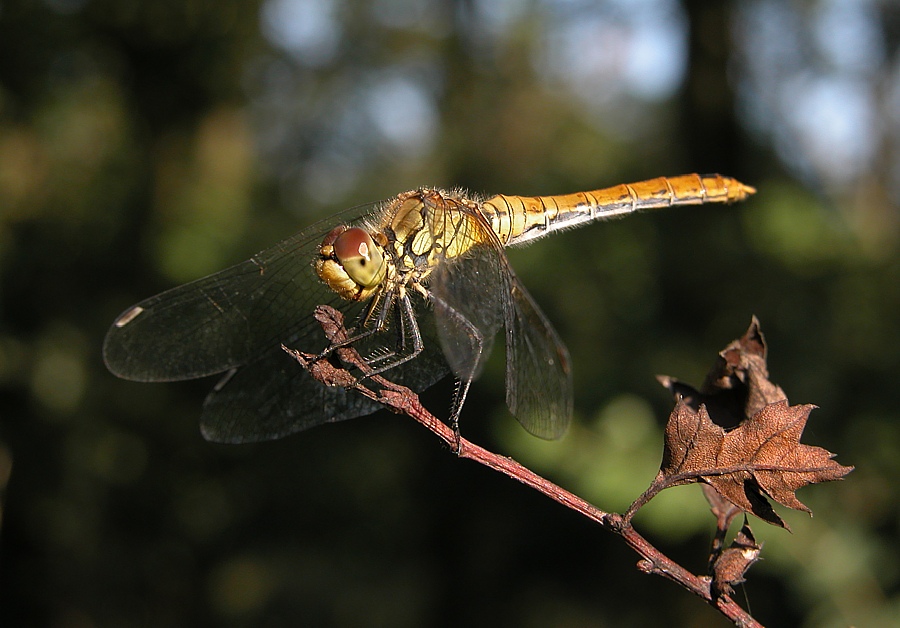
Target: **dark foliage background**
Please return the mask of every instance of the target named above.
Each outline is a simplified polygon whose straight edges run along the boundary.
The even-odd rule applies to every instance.
[[[105,371],[99,354],[103,334],[120,310],[156,292],[237,262],[330,212],[425,184],[519,194],[563,193],[667,174],[720,171],[758,187],[759,194],[743,206],[678,210],[586,227],[511,253],[512,263],[573,351],[577,424],[561,443],[540,443],[520,430],[503,406],[501,353],[474,388],[461,423],[467,437],[518,459],[606,509],[623,509],[657,471],[669,398],[652,376],[663,372],[699,384],[715,353],[759,315],[769,342],[771,374],[795,403],[816,403],[804,441],[829,448],[858,469],[844,482],[800,491],[817,516],[781,511],[795,534],[752,522],[765,550],[744,588],[754,614],[770,626],[892,626],[898,609],[898,536],[900,237],[900,12],[887,0],[602,1],[314,0],[0,0],[0,486],[3,490],[0,548],[0,621],[5,625],[103,626],[434,625],[724,625],[718,614],[665,581],[637,574],[633,554],[583,520],[514,483],[455,458],[412,422],[384,413],[265,444],[237,447],[208,444],[198,435],[197,418],[209,382],[146,386],[117,380]],[[701,572],[714,524],[697,487],[683,487],[655,500],[635,522],[668,553]],[[445,413],[451,388],[446,384],[425,397],[430,408]]]

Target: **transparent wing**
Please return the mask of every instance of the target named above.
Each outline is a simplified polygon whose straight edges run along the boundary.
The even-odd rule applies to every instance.
[[[528,431],[536,436],[547,439],[556,439],[562,436],[570,425],[573,408],[573,395],[571,369],[568,351],[547,319],[529,294],[515,276],[511,275],[511,300],[507,325],[507,356],[506,393],[507,404],[511,411]]]
[[[454,374],[463,381],[471,381],[479,376],[491,351],[494,338],[504,323],[506,280],[502,265],[498,264],[496,256],[473,249],[463,257],[443,260],[432,273],[429,287],[433,296],[434,310],[440,342],[447,361]]]
[[[145,300],[123,313],[109,330],[104,343],[104,359],[110,371],[123,378],[139,381],[170,381],[196,378],[226,371],[257,359],[265,352],[283,343],[300,342],[303,350],[313,352],[325,347],[325,341],[320,328],[312,319],[313,308],[318,304],[332,304],[345,312],[347,303],[318,279],[312,264],[325,233],[339,224],[357,222],[376,208],[367,205],[324,220],[258,254],[249,260],[196,281],[177,287]]]
[[[561,437],[571,421],[573,393],[568,352],[549,322],[514,274],[501,244],[481,214],[472,214],[469,220],[461,221],[457,237],[472,238],[476,243],[460,258],[443,260],[432,274],[429,288],[435,297],[435,315],[444,352],[453,372],[464,381],[477,376],[490,350],[490,342],[502,325],[506,328],[507,357],[506,398],[510,410],[527,431],[541,438],[552,439]],[[485,341],[482,349],[471,333],[474,328]]]
[[[312,379],[296,361],[283,351],[266,353],[260,360],[227,373],[207,397],[201,418],[201,430],[205,438],[210,441],[235,443],[275,439],[321,424],[368,414],[377,410],[378,405],[355,392],[340,388],[327,387]]]
[[[323,423],[363,416],[380,407],[354,394],[316,382],[281,349],[281,344],[311,353],[322,351],[328,345],[320,326],[311,318],[316,305],[329,304],[343,311],[348,325],[353,325],[365,304],[347,303],[320,281],[311,265],[325,234],[339,224],[358,224],[379,209],[373,205],[352,209],[320,222],[240,264],[142,301],[122,314],[108,332],[104,345],[104,358],[109,370],[120,377],[140,381],[168,381],[190,379],[231,371],[208,396],[201,421],[203,432],[211,441],[236,442],[272,439]],[[390,374],[392,379],[419,391],[435,382],[448,371],[437,349]],[[392,342],[392,338],[372,338],[369,344]]]

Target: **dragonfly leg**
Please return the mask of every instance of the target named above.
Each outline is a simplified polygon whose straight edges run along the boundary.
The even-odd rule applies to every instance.
[[[446,327],[444,352],[457,379],[450,418],[450,425],[454,431],[458,445],[460,436],[459,429],[459,418],[473,380],[481,369],[487,343],[481,330],[461,312],[433,293],[429,293],[429,297],[441,314],[440,318]]]
[[[420,329],[416,320],[412,304],[407,294],[398,298],[400,306],[398,314],[399,319],[398,330],[399,335],[398,344],[398,350],[389,352],[388,354],[377,357],[375,362],[383,362],[360,376],[354,384],[357,384],[366,379],[390,370],[415,358],[424,350],[424,344]],[[407,346],[408,338],[412,347]],[[383,329],[383,322],[379,327]],[[376,332],[373,330],[369,335]]]
[[[393,316],[396,334],[396,342],[394,348],[383,346],[375,349],[365,358],[367,363],[374,368],[378,368],[378,364],[382,362],[390,364],[389,360],[393,359],[397,356],[405,356],[416,348],[408,349],[408,340],[412,337],[412,344],[415,345],[415,338],[419,336],[418,327],[411,329],[410,321],[414,321],[414,317],[408,309],[405,313],[403,308],[392,308],[389,313]],[[386,309],[383,309],[375,320],[376,329],[381,330],[385,328]]]
[[[459,420],[462,408],[466,398],[471,383],[471,379],[464,380],[457,378],[456,382],[456,386],[453,399],[453,404],[450,419],[450,426],[454,433],[455,442],[452,450],[458,453],[461,436],[459,426]]]
[[[388,327],[387,322],[388,316],[396,316],[397,341],[394,348],[384,347],[376,349],[368,355],[361,356],[366,365],[360,367],[361,373],[350,386],[354,386],[373,376],[386,372],[415,358],[424,350],[424,344],[411,301],[407,294],[397,295],[388,295],[384,297],[380,296],[358,317],[356,329],[363,328],[362,332],[351,334],[339,341],[334,341],[316,356],[313,361],[328,359],[336,350],[356,344],[385,331]]]
[[[315,361],[326,359],[337,349],[351,345],[383,331],[387,315],[393,310],[393,305],[390,299],[384,299],[383,295],[376,295],[364,313],[359,316],[356,327],[350,328],[347,337],[340,341],[333,341],[315,357]],[[352,333],[357,329],[363,329],[358,333]]]

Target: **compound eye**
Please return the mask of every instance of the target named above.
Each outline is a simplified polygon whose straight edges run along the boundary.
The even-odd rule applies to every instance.
[[[379,284],[384,278],[386,267],[382,253],[366,231],[357,227],[352,227],[339,234],[333,244],[334,255],[349,277],[356,283],[365,288],[373,287]]]

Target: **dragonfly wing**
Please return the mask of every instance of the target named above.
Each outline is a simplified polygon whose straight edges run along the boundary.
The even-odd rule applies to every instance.
[[[352,221],[354,215],[343,214],[323,221],[237,265],[145,300],[123,313],[109,330],[104,343],[104,359],[111,372],[123,378],[139,381],[170,381],[196,378],[222,372],[252,361],[269,351],[280,350],[280,344],[293,340],[301,343],[301,350],[312,352],[324,348],[325,342],[320,328],[311,317],[317,304],[332,304],[342,309],[346,303],[316,277],[312,262],[324,235],[336,225]]]
[[[239,443],[276,439],[322,424],[362,416],[376,411],[380,405],[351,390],[340,387],[328,387],[316,381],[287,353],[280,351],[251,364],[227,373],[206,399],[201,420],[201,431],[206,439],[214,442]]]
[[[573,408],[573,389],[569,354],[556,332],[530,295],[514,275],[510,274],[511,283],[509,315],[507,323],[507,359],[506,392],[507,405],[526,430],[538,437],[549,439],[558,439],[563,435],[570,424]]]
[[[561,437],[571,421],[573,393],[568,352],[549,322],[517,278],[510,265],[504,249],[480,212],[461,223],[456,237],[466,237],[477,243],[458,258],[442,259],[431,275],[429,287],[434,297],[435,316],[444,353],[454,373],[465,383],[477,377],[488,355],[496,332],[505,325],[507,352],[506,400],[509,408],[526,430],[539,437],[553,439]]]
[[[137,381],[169,381],[191,379],[230,371],[207,397],[201,422],[204,434],[212,441],[249,442],[276,438],[327,422],[353,418],[373,412],[380,407],[354,392],[327,387],[315,380],[282,350],[280,344],[314,354],[328,347],[322,328],[312,319],[315,306],[328,303],[343,312],[348,326],[358,324],[357,317],[366,304],[346,302],[319,280],[312,265],[324,235],[340,224],[358,225],[379,210],[374,205],[352,209],[322,221],[238,265],[142,301],[122,314],[106,335],[103,360],[115,375]],[[436,341],[433,349],[407,366],[391,371],[391,378],[416,390],[423,390],[448,372]],[[391,344],[387,332],[369,341]]]
[[[465,257],[442,261],[431,275],[430,289],[432,293],[439,340],[445,356],[453,373],[463,381],[471,381],[479,375],[487,358],[490,354],[494,338],[503,324],[503,306],[499,296],[504,290],[504,277],[495,255],[490,254],[486,247],[478,247],[468,252]]]

